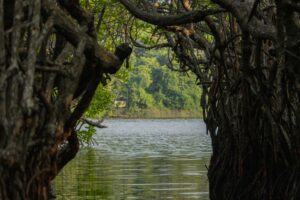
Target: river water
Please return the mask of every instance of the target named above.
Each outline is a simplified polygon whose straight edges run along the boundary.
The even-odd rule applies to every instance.
[[[70,162],[55,180],[56,190],[58,200],[127,200],[133,199],[144,200],[165,200],[169,199],[178,200],[192,199],[197,200],[208,200],[208,191],[207,168],[211,151],[210,137],[206,135],[205,126],[201,120],[195,119],[184,120],[180,119],[176,120],[148,120],[116,119],[114,120],[107,120],[103,123],[109,128],[97,130],[95,138],[96,143],[91,146],[81,149],[76,158]]]

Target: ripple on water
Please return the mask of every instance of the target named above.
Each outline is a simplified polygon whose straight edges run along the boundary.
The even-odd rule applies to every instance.
[[[80,151],[75,159],[64,169],[56,180],[57,199],[92,199],[99,200],[103,199],[112,200],[131,199],[150,200],[167,199],[182,200],[187,199],[208,200],[208,186],[206,165],[208,165],[211,150],[209,137],[205,133],[205,127],[202,121],[196,120],[107,120],[105,123],[109,128],[98,130],[95,138],[98,143],[91,148],[85,148]]]

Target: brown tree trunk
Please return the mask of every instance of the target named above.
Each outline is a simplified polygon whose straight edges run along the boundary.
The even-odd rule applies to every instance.
[[[300,59],[299,43],[294,42],[300,40],[300,28],[298,14],[291,9],[285,1],[277,1],[276,21],[277,25],[277,41],[272,41],[272,48],[269,52],[273,55],[265,55],[263,49],[267,48],[263,41],[256,41],[247,33],[243,33],[241,45],[242,54],[240,66],[242,72],[239,85],[228,93],[224,91],[220,100],[225,99],[227,103],[222,102],[217,106],[211,109],[207,120],[213,141],[213,152],[208,173],[210,189],[210,199],[215,200],[235,199],[240,200],[252,200],[267,199],[271,200],[292,199],[300,199],[300,137],[299,133],[300,123],[300,92],[299,82],[300,74]],[[213,116],[219,116],[219,119],[209,117]],[[261,68],[265,65],[265,70]]]
[[[92,15],[81,8],[78,1],[18,0],[0,0],[0,200],[39,200],[48,199],[50,182],[57,174],[77,153],[79,145],[75,129],[76,124],[90,103],[98,84],[106,84],[106,80],[110,74],[116,73],[124,61],[131,53],[131,48],[126,44],[120,45],[113,54],[98,45]]]

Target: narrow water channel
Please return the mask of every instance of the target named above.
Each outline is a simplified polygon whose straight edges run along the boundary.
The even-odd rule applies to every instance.
[[[208,200],[208,191],[207,168],[211,151],[211,145],[209,137],[205,132],[205,126],[203,122],[197,119],[187,120],[180,119],[176,120],[126,120],[106,120],[104,124],[109,127],[105,129],[99,129],[95,138],[96,142],[93,146],[84,148],[79,152],[77,156],[60,174],[55,180],[57,200],[125,200],[129,199],[148,200],[168,199],[181,200],[189,199],[202,200]]]

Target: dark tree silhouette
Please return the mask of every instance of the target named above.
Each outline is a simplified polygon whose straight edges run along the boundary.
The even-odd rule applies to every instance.
[[[106,79],[120,68],[124,60],[131,52],[131,48],[125,44],[117,47],[115,54],[111,54],[98,44],[92,15],[81,8],[78,0],[0,0],[0,196],[0,200],[48,199],[49,183],[66,163],[74,157],[78,150],[78,142],[74,126],[88,106],[99,83],[106,85]]]
[[[276,199],[300,199],[300,67],[300,3],[296,0],[223,0],[199,1],[193,0],[165,1],[138,1],[120,0],[133,16],[156,26],[154,34],[165,38],[166,43],[162,43],[149,47],[132,38],[134,44],[148,49],[166,47],[170,48],[181,62],[180,71],[191,70],[198,76],[198,83],[203,89],[201,104],[204,110],[204,118],[210,135],[212,139],[213,152],[208,171],[210,194],[210,200],[229,200],[240,199],[247,200]]]

